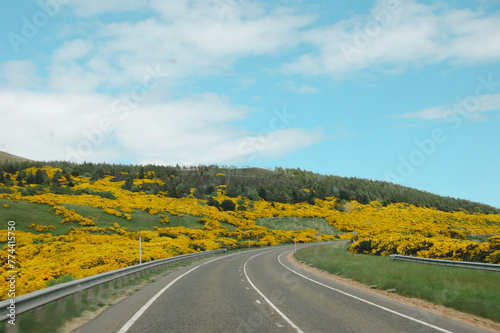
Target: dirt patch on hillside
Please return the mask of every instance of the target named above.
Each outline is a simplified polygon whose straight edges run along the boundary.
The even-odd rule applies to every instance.
[[[298,262],[294,257],[292,251],[287,258],[291,263],[312,273],[342,284],[351,287],[364,291],[368,293],[382,297],[405,305],[419,309],[444,317],[484,330],[492,332],[500,332],[500,323],[495,322],[481,317],[459,311],[439,305],[434,304],[420,299],[416,299],[393,293],[389,293],[382,290],[372,289],[368,286],[359,282],[349,279],[340,277],[311,266]]]

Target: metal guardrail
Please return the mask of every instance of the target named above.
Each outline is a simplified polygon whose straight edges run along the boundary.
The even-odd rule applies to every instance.
[[[199,252],[152,261],[115,270],[79,279],[56,285],[40,290],[35,291],[28,294],[22,295],[14,298],[15,312],[16,316],[44,305],[84,291],[93,287],[113,282],[118,279],[127,277],[132,274],[139,274],[144,271],[159,267],[163,265],[194,258],[228,251],[225,249],[207,251]],[[11,303],[11,298],[0,302],[0,322],[10,320],[8,315],[10,310],[8,307]]]
[[[433,259],[424,258],[392,254],[390,256],[390,260],[400,260],[421,263],[441,265],[452,267],[456,267],[474,269],[495,271],[500,272],[500,265],[496,264],[491,264],[474,262],[454,261],[451,260]]]

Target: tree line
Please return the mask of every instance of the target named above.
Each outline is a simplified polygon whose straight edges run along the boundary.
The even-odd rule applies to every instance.
[[[92,182],[107,175],[114,176],[113,181],[125,181],[123,188],[134,192],[143,191],[149,194],[156,194],[163,192],[172,197],[181,197],[189,195],[192,187],[194,197],[208,200],[217,193],[218,186],[224,185],[225,194],[231,197],[243,196],[252,200],[264,199],[273,202],[290,203],[307,202],[313,205],[315,198],[323,199],[333,195],[342,203],[355,200],[363,204],[376,200],[384,206],[394,203],[404,202],[418,206],[435,208],[442,211],[462,211],[470,213],[500,214],[500,209],[484,204],[467,200],[443,196],[383,181],[377,181],[353,177],[343,177],[331,175],[324,175],[300,169],[286,169],[278,167],[273,170],[257,168],[239,168],[227,166],[211,165],[188,166],[130,165],[99,163],[74,163],[61,161],[43,162],[28,161],[20,162],[6,162],[0,164],[0,183],[7,183],[4,173],[14,174],[19,171],[18,178],[23,178],[27,184],[51,185],[51,192],[64,191],[58,184],[57,179],[64,175],[89,177]],[[23,170],[30,167],[42,167],[47,165],[63,170],[50,179],[41,173],[31,174],[23,174]],[[133,179],[157,178],[164,181],[163,185],[153,184],[145,182],[140,185],[134,185]]]

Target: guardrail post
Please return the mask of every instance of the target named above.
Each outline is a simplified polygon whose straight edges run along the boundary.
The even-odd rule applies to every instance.
[[[121,288],[122,286],[123,277],[121,277],[116,280],[117,282],[117,288]]]
[[[94,287],[90,287],[92,288],[87,289],[86,299],[89,300],[93,300],[95,298]]]
[[[65,297],[56,300],[55,305],[56,312],[62,312],[64,311],[66,306]]]
[[[105,289],[105,285],[104,283],[99,285],[98,286],[98,296],[101,297],[102,297],[103,293],[104,295]]]
[[[45,318],[46,312],[45,304],[34,309],[34,317],[36,322],[40,322],[41,321]]]
[[[82,299],[82,293],[83,292],[79,291],[73,294],[73,305],[79,307],[81,305]]]
[[[109,281],[108,284],[108,290],[114,290],[114,284],[115,280],[111,280],[113,281]]]

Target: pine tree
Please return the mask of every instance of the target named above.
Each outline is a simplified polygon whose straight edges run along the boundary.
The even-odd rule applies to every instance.
[[[222,210],[227,211],[234,211],[236,207],[236,206],[232,200],[226,199],[223,202],[222,200],[221,206],[220,204]]]
[[[48,181],[48,176],[46,172],[40,169],[38,169],[35,175],[34,179],[34,183],[39,185],[44,183],[47,179]]]

